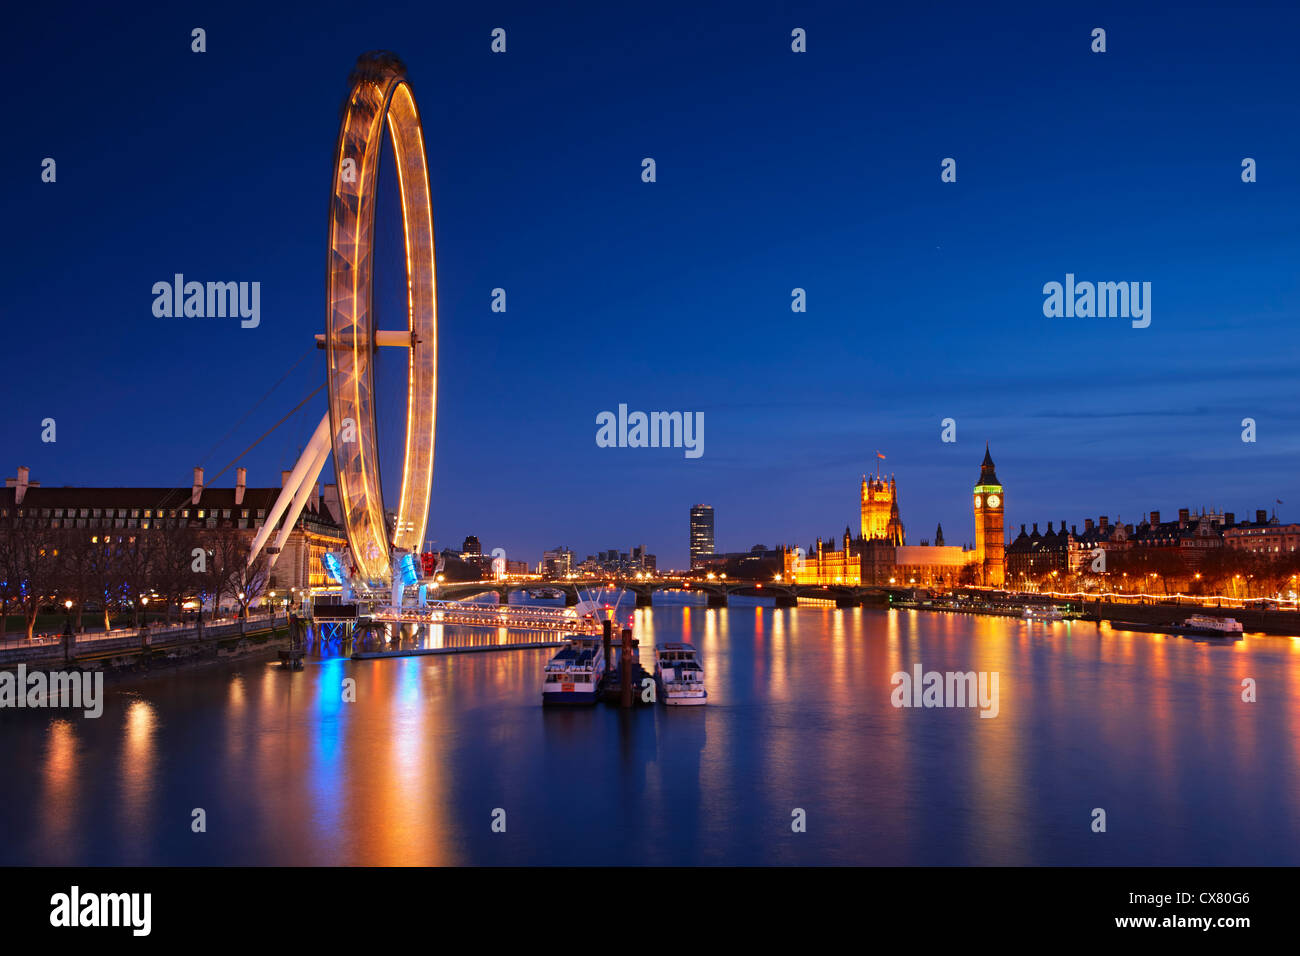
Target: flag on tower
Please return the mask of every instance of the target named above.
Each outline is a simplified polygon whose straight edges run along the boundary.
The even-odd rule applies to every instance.
[[[886,457],[885,455],[877,450],[876,452],[876,456],[880,459],[885,459]]]

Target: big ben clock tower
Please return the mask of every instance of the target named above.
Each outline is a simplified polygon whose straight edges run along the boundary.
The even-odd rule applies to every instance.
[[[1003,488],[997,478],[994,465],[986,442],[986,453],[981,466],[980,477],[974,489],[974,509],[976,533],[976,552],[977,568],[981,583],[988,587],[1003,587],[1005,575],[1004,553],[1005,545],[1003,519],[1005,505]]]

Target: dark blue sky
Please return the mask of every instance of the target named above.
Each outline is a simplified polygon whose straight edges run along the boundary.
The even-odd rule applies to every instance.
[[[714,504],[720,549],[800,543],[856,525],[857,482],[880,448],[899,479],[902,515],[913,544],[942,522],[950,544],[974,538],[969,496],[987,439],[1007,489],[1008,525],[1203,506],[1243,512],[1284,500],[1283,517],[1300,514],[1296,386],[1300,75],[1296,10],[1221,8],[1131,12],[1122,5],[817,4],[453,5],[201,5],[85,12],[27,5],[10,12],[4,231],[5,475],[24,463],[45,484],[187,485],[193,464],[216,472],[324,379],[323,353],[311,352],[229,438],[222,437],[308,348],[323,324],[326,207],[340,100],[357,54],[386,47],[403,57],[422,110],[431,159],[440,306],[439,444],[429,537],[456,546],[468,532],[529,562],[560,542],[582,553],[644,542],[666,565],[685,562],[689,505]],[[178,271],[193,279],[261,281],[262,326],[243,330],[235,319],[155,319],[150,288]],[[623,402],[631,409],[704,411],[706,453],[595,447],[596,415]],[[1070,272],[1082,279],[1152,282],[1152,323],[1043,317],[1041,286]],[[323,394],[247,457],[251,484],[277,484],[325,409]],[[379,309],[401,315],[399,224],[392,203],[382,208]],[[382,407],[387,484],[398,483],[401,369],[388,362]],[[940,183],[940,159],[957,158],[958,183]],[[807,29],[809,53],[790,53],[791,28]],[[1108,53],[1090,53],[1090,30],[1107,28]],[[508,53],[489,53],[489,32],[507,29]],[[190,53],[192,27],[207,29],[208,53]],[[939,442],[942,418],[957,419],[958,443]],[[39,182],[43,157],[57,159],[58,183]],[[1257,159],[1259,182],[1241,183],[1242,157]],[[42,418],[57,419],[58,443],[40,442]],[[508,313],[488,309],[495,286],[508,290]],[[640,182],[644,156],[658,161],[658,183]],[[806,315],[789,311],[794,286],[808,292]],[[1257,443],[1240,441],[1242,417],[1258,421]]]

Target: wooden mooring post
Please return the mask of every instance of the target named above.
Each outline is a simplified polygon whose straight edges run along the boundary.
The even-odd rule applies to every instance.
[[[626,627],[621,630],[622,646],[621,675],[621,706],[626,709],[632,706],[632,630]]]

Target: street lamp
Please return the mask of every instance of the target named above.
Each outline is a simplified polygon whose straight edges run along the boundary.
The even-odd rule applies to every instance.
[[[72,631],[71,610],[73,603],[70,599],[64,602],[66,619],[64,633],[64,641],[65,659],[70,658],[72,645],[75,639]]]

